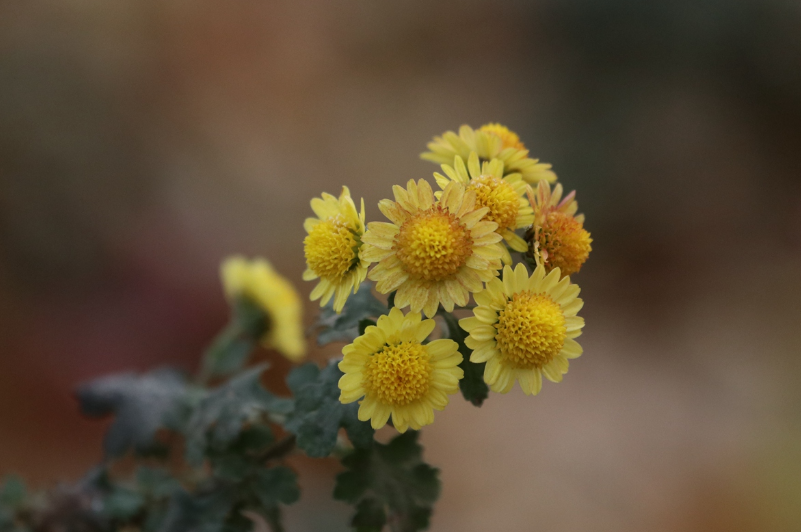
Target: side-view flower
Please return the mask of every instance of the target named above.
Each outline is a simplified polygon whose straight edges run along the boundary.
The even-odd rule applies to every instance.
[[[420,158],[439,164],[451,164],[457,155],[466,160],[471,152],[475,152],[483,162],[498,159],[504,163],[506,173],[520,173],[527,183],[536,183],[542,180],[553,183],[557,179],[551,165],[529,157],[529,151],[520,140],[518,135],[502,125],[489,123],[476,130],[466,125],[460,126],[458,134],[449,130],[441,136],[437,136],[427,146],[430,151],[423,153]]]
[[[529,186],[527,190],[527,195],[535,212],[533,225],[527,230],[526,237],[529,256],[534,259],[535,263],[544,265],[547,271],[559,268],[563,276],[569,276],[579,272],[582,266],[589,256],[592,240],[589,233],[584,228],[584,214],[576,214],[578,207],[574,191],[562,198],[563,189],[561,184],[557,184],[552,192],[549,185],[544,182],[539,182],[536,192]]]
[[[226,295],[232,301],[241,298],[246,298],[261,309],[268,323],[262,341],[265,347],[276,349],[292,361],[301,360],[305,352],[305,342],[301,320],[302,310],[300,298],[289,281],[277,273],[270,263],[263,259],[248,260],[240,256],[234,256],[225,260],[221,267],[221,277]]]
[[[367,265],[360,257],[360,250],[365,229],[364,200],[358,213],[347,187],[344,187],[338,199],[325,192],[321,198],[314,198],[311,202],[311,207],[317,217],[308,217],[303,225],[308,234],[304,241],[304,250],[308,267],[303,274],[303,280],[321,279],[310,295],[312,300],[321,299],[321,306],[325,306],[334,296],[334,308],[337,312],[341,311],[351,291],[355,293],[367,275]]]

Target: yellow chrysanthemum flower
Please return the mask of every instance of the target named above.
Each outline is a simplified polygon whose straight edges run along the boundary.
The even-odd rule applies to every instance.
[[[485,207],[476,209],[476,192],[466,190],[462,184],[454,182],[447,185],[440,198],[436,201],[429,182],[409,180],[406,189],[396,185],[393,189],[395,201],[386,199],[379,201],[379,209],[392,223],[370,222],[363,238],[362,260],[378,263],[369,274],[369,278],[377,282],[376,289],[383,294],[396,290],[395,305],[400,308],[411,306],[411,312],[424,311],[427,317],[434,316],[440,303],[447,310],[452,312],[454,304],[462,306],[467,304],[470,292],[482,290],[482,283],[496,277],[501,266],[502,246],[498,244],[502,238],[496,231],[498,223],[482,220],[489,210]]]
[[[493,134],[501,138],[502,144],[502,149],[512,147],[521,150],[526,150],[525,146],[522,142],[517,134],[506,127],[498,123],[490,123],[481,127],[480,131]]]
[[[358,212],[347,187],[344,187],[338,199],[327,193],[322,194],[322,198],[311,199],[311,206],[317,218],[310,217],[305,220],[304,227],[308,234],[304,241],[305,256],[308,267],[303,274],[303,280],[321,279],[310,295],[311,300],[321,299],[322,307],[334,296],[334,310],[339,314],[351,292],[355,293],[366,277],[368,264],[360,259],[361,239],[365,231],[364,201],[361,205],[361,213]]]
[[[546,276],[545,268],[539,266],[530,277],[524,265],[519,263],[514,271],[507,265],[503,271],[503,280],[494,279],[487,284],[486,290],[474,295],[478,307],[474,311],[474,317],[461,319],[458,324],[470,334],[464,343],[473,350],[470,361],[477,363],[486,362],[484,379],[492,391],[503,393],[509,392],[517,380],[526,395],[538,394],[542,385],[542,375],[554,382],[560,382],[568,369],[568,360],[582,355],[582,348],[574,339],[581,335],[584,319],[576,315],[584,303],[578,296],[580,289],[567,277],[560,279],[560,271],[556,269]]]
[[[514,251],[526,252],[529,244],[515,233],[515,229],[531,226],[534,220],[534,213],[525,195],[527,185],[518,172],[504,176],[504,163],[498,159],[493,159],[480,165],[476,152],[471,152],[466,167],[460,155],[455,157],[454,166],[442,165],[442,169],[445,174],[433,173],[437,183],[443,189],[452,181],[462,183],[468,190],[476,193],[476,203],[478,207],[487,207],[489,210],[484,219],[498,223],[497,231]],[[504,247],[503,263],[511,264],[512,260],[509,251]],[[434,195],[438,197],[443,193],[439,192]]]
[[[592,237],[584,228],[584,214],[575,215],[578,209],[574,190],[562,200],[563,190],[561,184],[557,184],[552,192],[549,185],[544,182],[539,182],[536,193],[530,186],[526,191],[535,213],[534,223],[526,235],[530,256],[539,264],[543,264],[547,272],[558,267],[564,276],[572,275],[580,271],[581,267],[588,258],[591,250]]]
[[[267,329],[261,341],[265,347],[276,349],[292,361],[300,360],[305,352],[305,342],[302,325],[302,307],[300,298],[290,282],[275,271],[271,264],[263,259],[248,260],[240,255],[225,259],[221,267],[221,277],[226,295],[231,300],[245,296],[263,310],[267,323]]]
[[[377,429],[385,426],[391,414],[394,427],[403,434],[409,427],[416,430],[434,421],[434,410],[443,410],[449,401],[448,395],[458,392],[458,382],[463,376],[463,370],[457,366],[464,360],[455,341],[444,339],[423,343],[436,326],[433,319],[422,320],[419,312],[405,315],[396,307],[388,315],[380,316],[376,326],[368,326],[362,336],[343,348],[344,359],[338,365],[344,374],[339,381],[340,401],[346,405],[362,398],[357,417],[363,421],[371,420],[372,428]]]
[[[427,146],[430,151],[421,154],[421,158],[439,164],[453,165],[456,155],[466,160],[471,152],[476,152],[482,161],[498,159],[504,163],[504,170],[508,173],[519,173],[527,183],[535,183],[543,180],[549,182],[556,182],[556,175],[551,169],[551,165],[529,157],[529,153],[516,134],[504,126],[490,123],[476,130],[466,125],[461,126],[458,134],[450,130],[441,136],[436,137]]]

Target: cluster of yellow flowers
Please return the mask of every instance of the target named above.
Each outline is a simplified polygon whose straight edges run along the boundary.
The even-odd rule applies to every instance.
[[[517,381],[526,395],[540,392],[543,376],[557,383],[568,370],[568,360],[583,353],[577,341],[585,321],[577,315],[583,303],[569,276],[579,271],[591,252],[591,239],[572,192],[563,197],[563,190],[550,166],[533,158],[515,133],[496,123],[476,129],[466,126],[434,138],[421,158],[440,164],[441,172],[433,173],[438,192],[424,179],[393,187],[394,200],[382,199],[377,206],[389,222],[365,222],[364,201],[358,209],[347,187],[336,197],[326,193],[310,202],[315,215],[305,220],[305,280],[319,280],[310,297],[325,306],[333,299],[333,310],[341,312],[350,294],[356,294],[365,278],[375,281],[378,293],[394,293],[394,308],[343,349],[340,387],[343,404],[360,400],[359,418],[378,429],[391,418],[398,432],[432,423],[435,410],[442,410],[458,390],[465,363],[485,363],[484,380],[493,392],[507,393]],[[459,307],[474,314],[458,322],[469,334],[464,344],[473,352],[465,362],[456,342],[449,339],[427,340],[435,328],[434,316],[439,312],[452,312]],[[273,345],[287,344],[288,330],[273,333]],[[513,268],[512,252],[518,252],[533,269],[531,275],[522,261]],[[469,308],[471,293],[476,305]]]

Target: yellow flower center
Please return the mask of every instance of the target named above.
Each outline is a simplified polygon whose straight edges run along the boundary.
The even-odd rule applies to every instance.
[[[591,241],[590,234],[583,228],[583,224],[577,221],[573,216],[556,211],[548,213],[538,236],[540,248],[548,252],[546,266],[549,270],[559,266],[563,276],[571,275],[578,272],[583,264],[587,259],[591,250]]]
[[[541,368],[549,363],[562,350],[566,337],[566,322],[561,307],[549,295],[542,293],[532,294],[529,290],[515,294],[507,303],[505,308],[500,311],[498,322],[494,325],[497,330],[496,341],[501,354],[503,364],[519,369]]]
[[[385,346],[383,350],[372,355],[364,370],[364,387],[367,395],[371,395],[381,402],[388,405],[406,405],[425,396],[429,389],[432,370],[428,354],[424,346],[417,342],[406,341],[398,344]]]
[[[481,127],[480,130],[484,132],[493,134],[501,138],[502,144],[502,149],[512,147],[520,150],[524,150],[526,149],[524,145],[517,134],[511,131],[506,127],[500,124],[489,123]]]
[[[334,281],[338,280],[348,272],[356,260],[359,244],[350,226],[340,214],[335,217],[329,218],[315,225],[304,240],[305,256],[310,269],[322,278]]]
[[[488,207],[489,211],[483,219],[498,223],[498,229],[501,230],[515,227],[519,208],[519,196],[508,182],[500,178],[482,175],[471,180],[467,188],[468,191],[476,191],[476,208]]]
[[[441,281],[456,273],[465,263],[472,253],[472,239],[468,229],[461,224],[457,218],[441,205],[435,205],[429,209],[415,214],[403,223],[395,239],[393,248],[407,273],[427,281]]]

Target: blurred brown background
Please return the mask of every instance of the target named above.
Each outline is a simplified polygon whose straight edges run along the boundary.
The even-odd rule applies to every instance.
[[[194,369],[202,348],[228,317],[216,274],[221,257],[236,252],[267,257],[307,295],[313,284],[301,282],[303,223],[312,196],[347,185],[367,202],[368,219],[380,219],[376,204],[397,182],[430,177],[435,168],[417,157],[432,136],[461,125],[501,121],[519,133],[535,155],[552,164],[566,187],[575,189],[595,242],[591,259],[578,277],[586,303],[585,353],[561,385],[546,384],[540,397],[494,396],[479,411],[458,398],[423,434],[429,461],[442,468],[445,489],[433,522],[433,531],[801,531],[801,9],[801,4],[784,0],[599,0],[396,2],[297,0],[277,2],[13,0],[0,3],[0,473],[18,472],[40,486],[75,478],[100,458],[103,423],[81,419],[70,393],[78,382],[112,371],[169,364]],[[344,530],[348,507],[328,501],[336,464],[316,466],[300,460],[306,499],[290,511],[290,531]],[[313,353],[320,361],[336,349]]]

